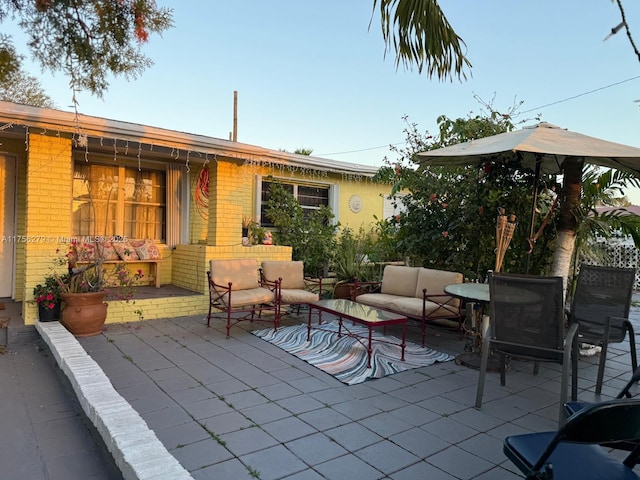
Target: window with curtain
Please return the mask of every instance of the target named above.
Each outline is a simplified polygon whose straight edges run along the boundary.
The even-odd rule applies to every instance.
[[[122,165],[108,165],[80,162],[74,164],[72,228],[74,236],[112,236],[119,235],[132,239],[148,238],[163,243],[166,237],[166,174],[164,170],[147,168],[130,167]]]

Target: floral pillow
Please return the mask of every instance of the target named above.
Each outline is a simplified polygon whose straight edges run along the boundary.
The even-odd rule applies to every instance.
[[[161,255],[159,250],[152,240],[144,240],[141,245],[137,246],[133,245],[136,251],[140,260],[152,260],[161,259]]]
[[[112,243],[107,241],[108,242],[101,242],[97,244],[97,248],[98,254],[100,254],[105,261],[119,260],[120,258],[114,247]]]
[[[120,259],[124,261],[134,261],[140,259],[134,247],[127,241],[120,241],[118,242],[113,242],[112,245]]]

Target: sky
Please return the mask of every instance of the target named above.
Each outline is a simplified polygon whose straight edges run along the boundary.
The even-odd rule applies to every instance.
[[[155,0],[158,5],[173,9],[174,27],[160,36],[152,35],[142,51],[155,63],[136,80],[112,79],[108,92],[101,99],[82,91],[78,96],[79,113],[226,139],[233,128],[233,92],[238,91],[238,141],[263,147],[293,151],[298,148],[313,149],[312,156],[382,167],[385,157],[395,158],[388,145],[404,145],[405,116],[423,132],[437,133],[437,119],[441,114],[453,119],[487,112],[474,96],[503,112],[523,101],[514,120],[528,126],[536,123],[535,117],[564,128],[610,141],[640,147],[640,65],[624,30],[604,41],[610,30],[622,21],[616,2],[609,0],[483,0],[440,0],[439,4],[456,32],[464,40],[472,67],[466,81],[430,79],[415,69],[396,68],[393,50],[385,54],[378,13],[373,13],[373,0],[241,0]],[[42,73],[37,65],[26,63],[29,73],[42,79],[43,88],[61,109],[70,111],[72,94],[65,75]],[[640,1],[622,0],[635,43],[640,46]],[[640,191],[627,195],[636,203],[640,203]],[[18,31],[5,21],[3,30],[14,34]]]

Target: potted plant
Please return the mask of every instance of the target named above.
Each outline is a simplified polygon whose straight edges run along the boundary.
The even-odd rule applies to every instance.
[[[249,233],[251,227],[254,222],[253,221],[250,217],[243,215],[242,218],[242,245],[245,246],[249,246],[250,244],[250,237]]]
[[[334,297],[339,298],[350,298],[351,294],[351,286],[355,280],[364,281],[370,281],[374,279],[372,277],[375,272],[374,265],[370,260],[368,255],[371,250],[372,241],[371,236],[362,227],[356,234],[351,228],[344,228],[336,240],[336,246],[332,260],[332,271],[335,273],[336,281],[334,288]]]
[[[129,301],[133,296],[138,280],[144,276],[140,270],[133,274],[128,271],[124,263],[117,263],[110,272],[103,269],[104,255],[104,246],[97,246],[92,243],[73,241],[70,245],[67,254],[58,262],[67,262],[68,274],[56,276],[60,291],[60,297],[64,304],[60,320],[63,325],[76,336],[89,336],[96,335],[101,332],[102,327],[106,320],[108,304],[104,301],[108,296],[115,299]]]
[[[44,322],[59,320],[61,311],[61,303],[60,292],[61,288],[55,275],[46,275],[44,281],[44,282],[35,286],[33,290],[34,300],[38,308],[39,317],[39,321]]]

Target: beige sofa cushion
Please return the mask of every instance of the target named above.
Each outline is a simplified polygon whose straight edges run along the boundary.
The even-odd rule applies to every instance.
[[[304,263],[301,261],[262,261],[262,272],[265,279],[272,282],[282,278],[281,288],[284,290],[295,289],[305,290],[304,273]]]
[[[395,295],[386,294],[382,293],[366,293],[356,297],[355,300],[358,304],[359,303],[382,309],[389,308],[390,303],[402,298]]]
[[[259,287],[259,273],[257,260],[253,259],[228,259],[224,260],[210,260],[210,269],[212,281],[217,284],[226,286],[231,282],[233,291],[242,290],[254,289]]]
[[[382,294],[396,295],[406,297],[411,297],[415,296],[418,275],[419,267],[398,266],[392,265],[388,265],[384,268],[381,289]]]
[[[281,303],[286,304],[303,304],[308,303],[319,300],[319,294],[305,290],[299,289],[281,289]]]
[[[455,283],[462,283],[463,279],[462,273],[424,268],[420,268],[418,274],[416,288],[414,295],[417,298],[422,298],[423,293],[423,289],[427,289],[427,295],[444,294],[444,286]]]
[[[267,288],[260,287],[256,288],[243,290],[232,290],[230,307],[234,308],[252,305],[268,304],[275,301],[275,293]]]

